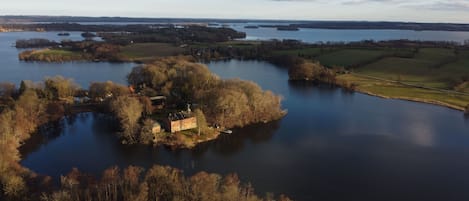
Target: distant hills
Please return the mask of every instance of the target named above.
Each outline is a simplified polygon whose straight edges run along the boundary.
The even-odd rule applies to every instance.
[[[469,24],[447,23],[429,23],[407,22],[393,22],[359,21],[313,21],[275,20],[238,19],[207,19],[185,18],[140,18],[118,17],[92,17],[58,16],[0,16],[0,24],[36,23],[128,23],[132,24],[145,23],[153,23],[157,24],[168,23],[204,23],[209,24],[218,23],[222,24],[227,23],[245,23],[250,22],[257,23],[264,27],[281,27],[288,25],[289,27],[304,28],[337,29],[390,29],[424,31],[424,30],[443,31],[469,31]]]

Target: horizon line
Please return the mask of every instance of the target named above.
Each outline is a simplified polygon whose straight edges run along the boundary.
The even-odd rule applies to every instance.
[[[393,20],[371,20],[337,19],[320,19],[316,20],[310,19],[285,19],[263,18],[227,18],[205,17],[152,17],[144,16],[140,17],[132,16],[91,16],[69,15],[44,15],[40,14],[30,15],[14,15],[8,14],[6,15],[0,15],[0,19],[2,17],[54,17],[58,18],[62,17],[77,18],[112,18],[135,19],[158,20],[165,19],[188,20],[236,20],[243,21],[241,20],[248,21],[274,21],[297,22],[380,22],[403,23],[407,23],[430,24],[448,24],[469,25],[469,22],[447,22],[427,21],[423,21],[417,22],[419,21]]]

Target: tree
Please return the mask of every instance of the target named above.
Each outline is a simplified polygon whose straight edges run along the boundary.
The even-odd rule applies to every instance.
[[[119,96],[111,101],[110,106],[111,106],[111,110],[115,113],[117,117],[120,121],[121,126],[123,130],[121,133],[121,138],[122,136],[125,142],[131,144],[138,142],[138,134],[140,127],[138,122],[141,117],[143,111],[143,107],[137,98],[125,96]]]
[[[1,82],[3,83],[0,83],[0,97],[5,97],[5,98],[9,97],[13,97],[16,92],[16,88],[14,84],[5,82]]]
[[[34,132],[39,124],[46,121],[45,113],[46,103],[45,101],[39,98],[35,90],[28,89],[22,94],[16,102],[14,107],[15,113],[14,120],[15,124],[15,133],[19,136],[22,141],[28,138],[30,133]]]
[[[208,128],[207,122],[204,114],[201,109],[196,109],[194,112],[195,116],[197,119],[198,134],[205,133],[207,132]]]
[[[68,79],[61,76],[55,76],[57,77],[48,78],[44,81],[45,87],[45,91],[47,95],[50,99],[57,100],[61,100],[66,99],[70,101],[72,99],[70,98],[74,96],[75,91],[79,88],[77,84],[71,79]]]
[[[3,190],[6,196],[13,199],[11,200],[13,200],[16,198],[22,198],[22,196],[25,192],[26,190],[26,186],[25,182],[22,177],[15,175],[8,177],[4,183]]]
[[[90,98],[95,99],[105,99],[111,97],[115,97],[129,95],[130,91],[126,86],[117,84],[110,81],[106,81],[108,82],[92,82],[89,88],[89,94]]]
[[[150,119],[145,119],[143,122],[143,123],[139,138],[139,142],[143,144],[150,144],[153,140],[154,136],[153,131],[154,121]]]

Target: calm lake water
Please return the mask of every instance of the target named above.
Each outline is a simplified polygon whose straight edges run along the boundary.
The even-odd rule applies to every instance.
[[[228,62],[213,62],[209,64],[211,70],[223,78],[238,78],[255,81],[265,89],[271,90],[284,96],[283,107],[289,111],[288,115],[280,121],[234,130],[233,134],[199,146],[193,150],[172,151],[162,147],[120,145],[115,135],[115,123],[102,115],[86,113],[62,121],[55,130],[43,135],[38,135],[24,147],[23,165],[39,173],[56,177],[68,173],[73,167],[98,175],[106,168],[115,165],[122,167],[136,165],[148,168],[155,164],[168,165],[183,169],[188,176],[199,171],[205,171],[223,174],[238,173],[243,181],[252,183],[258,193],[262,194],[266,192],[284,193],[298,200],[332,200],[336,201],[357,200],[366,201],[385,200],[439,200],[456,201],[469,199],[469,121],[464,118],[461,112],[437,106],[397,100],[388,100],[356,93],[352,93],[336,88],[289,83],[287,72],[283,69],[264,62],[232,60]]]
[[[247,33],[247,40],[290,39],[298,40],[309,43],[325,42],[329,41],[334,42],[346,42],[366,40],[373,40],[377,41],[384,40],[393,40],[402,39],[428,41],[452,41],[460,43],[464,42],[465,40],[469,40],[469,32],[435,31],[424,31],[402,30],[345,30],[323,29],[301,29],[298,31],[279,31],[275,28],[246,29],[245,26],[250,25],[268,24],[266,23],[234,23],[229,25],[229,26],[239,31]],[[272,23],[276,25],[280,23]]]
[[[66,40],[84,40],[81,36],[81,32],[69,32],[72,34],[68,37],[58,36],[56,32],[12,32],[10,33],[0,33],[0,82],[11,82],[18,85],[23,80],[41,81],[46,77],[61,75],[65,77],[72,78],[83,88],[87,88],[92,81],[105,81],[109,80],[117,83],[126,84],[125,76],[128,74],[135,65],[130,63],[83,62],[57,63],[22,62],[18,60],[18,54],[25,50],[12,47],[17,39],[44,38],[57,41]]]

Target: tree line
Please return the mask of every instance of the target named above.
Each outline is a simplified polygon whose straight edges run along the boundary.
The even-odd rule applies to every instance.
[[[60,177],[61,185],[59,189],[44,192],[39,196],[41,201],[89,201],[93,200],[102,201],[148,201],[152,200],[169,201],[181,200],[202,201],[271,201],[275,200],[284,201],[290,201],[290,199],[284,195],[276,196],[269,194],[261,198],[254,192],[254,188],[249,184],[243,184],[235,173],[224,176],[202,172],[189,177],[184,176],[183,171],[170,167],[156,165],[145,171],[142,167],[130,166],[122,170],[117,167],[112,167],[104,170],[102,177],[98,180],[91,176],[81,172],[77,169],[73,169],[68,175]]]

